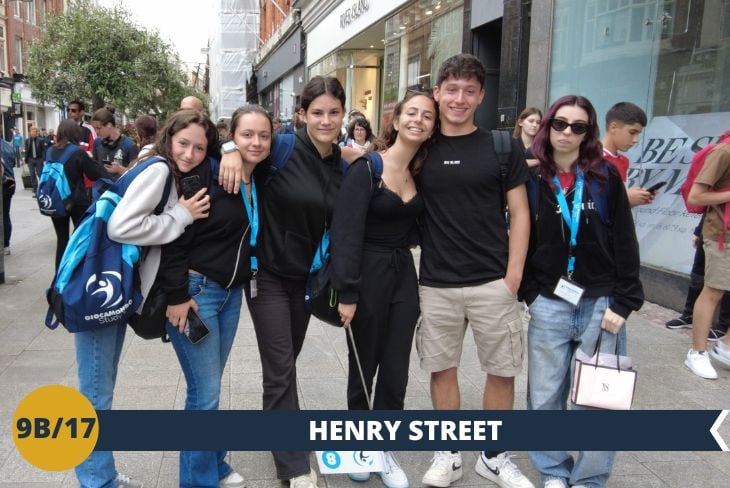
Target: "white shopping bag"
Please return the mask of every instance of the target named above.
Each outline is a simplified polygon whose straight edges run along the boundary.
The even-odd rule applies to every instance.
[[[571,398],[572,402],[577,405],[597,408],[619,410],[629,410],[632,404],[636,383],[636,371],[632,369],[630,358],[613,354],[601,353],[597,356],[589,357],[579,349],[576,355]]]
[[[316,455],[319,469],[322,474],[341,474],[371,472],[383,472],[383,451],[316,451]]]

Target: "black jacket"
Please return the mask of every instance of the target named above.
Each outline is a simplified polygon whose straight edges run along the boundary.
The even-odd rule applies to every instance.
[[[45,160],[45,153],[48,147],[43,138],[39,136],[34,138],[27,138],[25,145],[25,154],[26,158],[32,158],[33,150],[33,146],[35,146],[36,155],[35,159],[40,160]]]
[[[178,239],[162,247],[162,257],[158,276],[167,295],[168,303],[173,305],[183,303],[189,300],[188,287],[188,270],[193,270],[206,276],[225,288],[242,286],[250,276],[250,229],[242,194],[229,194],[218,187],[217,183],[211,183],[212,175],[208,158],[203,163],[181,177],[199,175],[203,184],[208,188],[211,195],[211,209],[207,218],[194,221]]]
[[[337,194],[342,180],[342,166],[339,146],[333,144],[333,153],[323,160],[304,129],[297,131],[295,145],[288,162],[269,179],[269,165],[261,162],[255,173],[259,193],[260,217],[260,228],[255,252],[261,266],[274,273],[286,278],[303,279],[307,277],[316,250],[325,230],[331,223]]]
[[[574,253],[576,259],[573,280],[585,288],[584,297],[612,296],[611,310],[625,318],[642,306],[644,299],[643,289],[639,277],[640,260],[638,243],[626,191],[618,173],[612,165],[608,164],[607,201],[610,220],[607,224],[603,222],[591,195],[590,184],[586,179],[583,200],[584,204],[577,236],[577,246]],[[553,291],[559,279],[566,274],[570,236],[570,230],[558,210],[558,204],[554,191],[546,181],[538,176],[532,176],[538,180],[539,191],[537,208],[531,208],[532,225],[528,255],[519,296],[530,304],[538,294],[553,298]],[[566,196],[568,203],[572,208],[573,189]]]

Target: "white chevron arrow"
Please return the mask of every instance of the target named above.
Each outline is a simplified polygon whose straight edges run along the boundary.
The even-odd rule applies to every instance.
[[[710,432],[718,444],[722,451],[730,451],[727,444],[723,440],[718,431],[719,428],[730,411],[730,410],[722,410],[720,414],[710,429]]]

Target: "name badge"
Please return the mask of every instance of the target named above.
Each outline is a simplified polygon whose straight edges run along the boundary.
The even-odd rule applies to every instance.
[[[575,306],[577,306],[585,290],[584,288],[565,276],[560,278],[553,293],[560,298]]]

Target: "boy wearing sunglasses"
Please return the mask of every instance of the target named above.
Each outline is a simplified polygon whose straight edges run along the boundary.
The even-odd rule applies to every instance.
[[[629,165],[628,157],[618,152],[626,152],[638,142],[641,133],[647,124],[647,116],[641,108],[631,102],[619,102],[610,108],[606,115],[606,131],[601,142],[603,146],[603,157],[617,168],[622,179],[626,184]],[[651,203],[655,197],[655,193],[641,187],[627,188],[630,206],[634,207]]]

